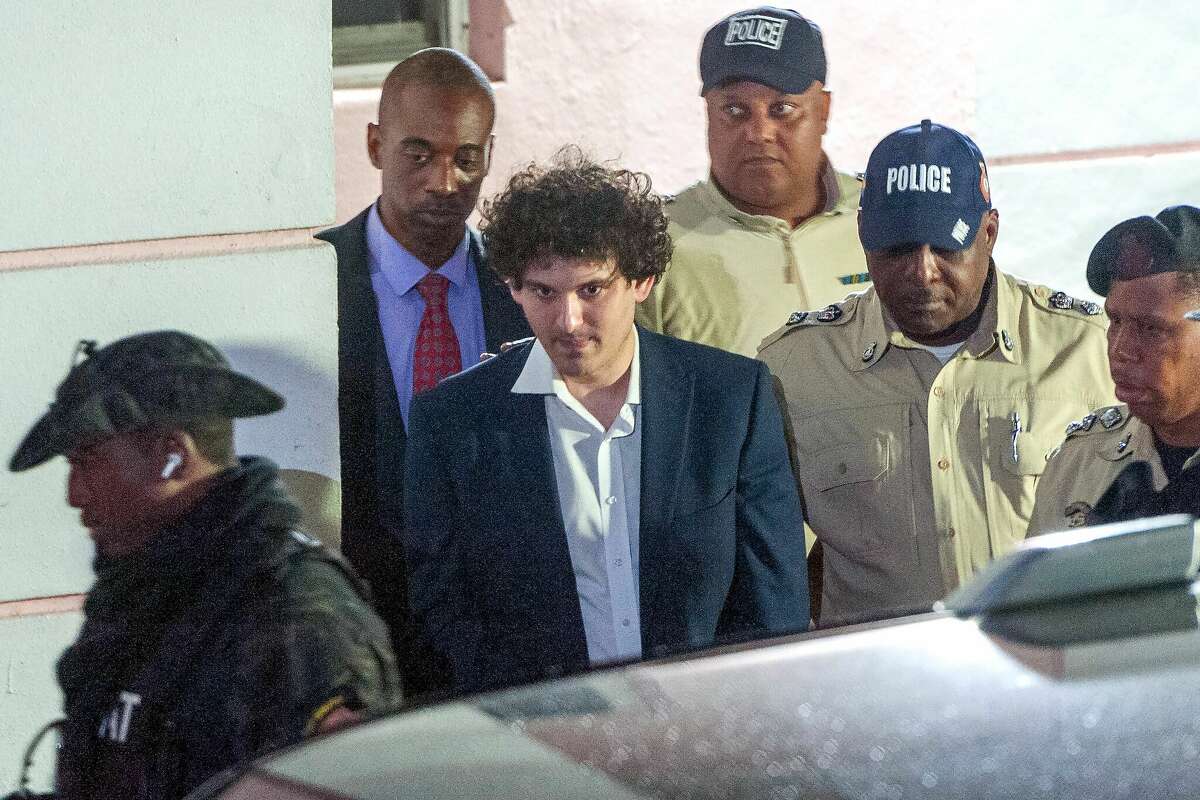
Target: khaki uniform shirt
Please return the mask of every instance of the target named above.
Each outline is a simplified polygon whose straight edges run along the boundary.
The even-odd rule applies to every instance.
[[[861,187],[854,178],[836,173],[828,164],[823,178],[827,200],[825,210],[793,229],[788,222],[773,217],[747,214],[736,209],[710,179],[692,185],[667,205],[674,253],[668,269],[649,296],[638,308],[637,322],[650,330],[754,357],[761,340],[777,328],[780,321],[797,308],[815,308],[839,300],[869,281],[864,255],[858,238],[856,216]]]
[[[1035,504],[1027,535],[1032,536],[1085,525],[1088,514],[1126,466],[1136,460],[1150,464],[1155,491],[1161,490],[1168,480],[1150,427],[1130,414],[1127,405],[1117,405],[1098,409],[1069,426],[1066,440],[1050,461],[1037,490]],[[1185,462],[1184,469],[1200,462],[1200,449]]]
[[[873,288],[818,312],[798,313],[764,342],[759,355],[776,377],[792,456],[808,523],[824,546],[821,622],[907,610],[932,604],[992,559],[1024,539],[1037,481],[1069,421],[1113,397],[1106,355],[1106,318],[1098,306],[993,271],[994,279],[979,328],[945,366],[891,325]]]

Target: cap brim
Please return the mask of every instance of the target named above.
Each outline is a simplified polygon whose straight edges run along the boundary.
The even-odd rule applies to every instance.
[[[9,464],[10,471],[19,472],[37,466],[62,453],[62,421],[54,408],[44,414],[33,426],[23,439],[11,458]]]
[[[285,406],[285,399],[273,390],[256,380],[231,369],[204,367],[196,367],[189,370],[177,370],[176,374],[194,372],[210,382],[206,393],[215,400],[203,413],[230,418],[252,417],[275,413]],[[226,382],[220,387],[219,382]]]
[[[892,206],[888,211],[864,209],[860,231],[861,241],[865,251],[879,251],[906,244],[927,244],[935,248],[954,251],[964,250],[972,246],[980,225],[979,221],[982,210],[969,221],[963,218],[963,212],[951,209],[936,209],[932,211],[919,204]],[[961,231],[961,240],[956,235]]]
[[[762,74],[750,74],[742,70],[733,69],[728,71],[709,76],[708,80],[703,82],[700,93],[702,97],[714,88],[726,83],[746,81],[760,84],[786,94],[804,94],[815,83],[821,82],[819,78],[813,77],[798,80]]]
[[[1137,233],[1145,238],[1157,255],[1174,251],[1174,243],[1170,231],[1158,220],[1149,216],[1140,216],[1120,223],[1112,228],[1097,242],[1089,256],[1086,273],[1089,287],[1099,296],[1107,296],[1113,279],[1113,271],[1120,249],[1120,241],[1123,236],[1132,233]]]
[[[215,401],[193,411],[180,413],[179,422],[194,416],[214,416],[232,419],[265,415],[280,411],[285,405],[284,398],[264,384],[230,369],[206,367],[195,367],[177,371],[176,375],[189,372],[209,382],[210,396]],[[71,423],[80,406],[74,406],[65,411],[57,406],[47,411],[28,432],[10,459],[9,469],[14,472],[23,471],[40,465],[58,455],[64,455],[82,444],[87,436],[106,435],[92,426],[89,434]],[[171,420],[167,419],[155,424],[171,425]]]

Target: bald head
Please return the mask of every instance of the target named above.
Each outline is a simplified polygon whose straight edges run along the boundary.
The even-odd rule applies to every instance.
[[[377,213],[387,232],[432,270],[444,263],[463,240],[466,221],[474,208],[481,185],[490,165],[495,104],[490,84],[478,66],[461,54],[441,47],[419,51],[396,66],[385,80],[381,95],[378,124],[367,124],[367,148],[372,164],[381,170],[381,193]]]
[[[388,75],[383,83],[379,109],[379,118],[381,122],[401,107],[404,89],[413,86],[420,86],[441,92],[486,98],[488,107],[494,110],[494,94],[489,80],[477,64],[457,51],[446,48],[428,48],[417,52],[397,64]]]

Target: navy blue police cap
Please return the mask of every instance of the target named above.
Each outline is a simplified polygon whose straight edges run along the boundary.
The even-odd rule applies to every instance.
[[[861,202],[860,237],[865,251],[877,251],[904,244],[925,244],[947,250],[964,250],[973,243],[984,212],[992,207],[986,164],[980,149],[969,137],[949,127],[924,120],[918,124],[897,130],[883,139],[871,154],[865,174]]]
[[[728,81],[744,80],[759,83],[788,94],[803,94],[815,81],[826,83],[826,60],[820,28],[793,10],[763,6],[731,14],[709,29],[704,38],[700,54],[701,96],[712,88]]]

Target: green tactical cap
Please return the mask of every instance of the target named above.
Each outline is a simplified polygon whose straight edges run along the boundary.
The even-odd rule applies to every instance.
[[[232,369],[223,355],[208,342],[180,331],[159,331],[126,337],[97,350],[95,341],[80,341],[75,358],[81,355],[57,389],[54,401],[25,437],[10,460],[9,469],[15,472],[26,470],[88,442],[148,427],[176,424],[199,417],[239,418],[269,414],[284,408],[284,398],[266,386]]]

